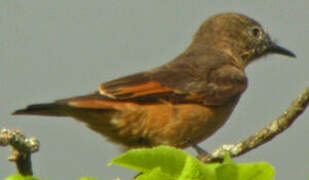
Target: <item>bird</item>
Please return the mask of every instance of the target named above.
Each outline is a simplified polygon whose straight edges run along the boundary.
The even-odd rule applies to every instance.
[[[104,136],[109,140],[127,149],[164,145],[173,146],[177,148],[185,148],[199,143],[207,139],[223,126],[232,113],[241,96],[248,86],[248,79],[245,72],[245,68],[254,61],[266,55],[273,54],[278,54],[290,57],[296,57],[295,53],[275,43],[268,34],[258,22],[243,14],[232,12],[228,12],[213,15],[203,22],[194,35],[191,42],[184,52],[165,64],[151,69],[101,83],[95,92],[89,94],[61,99],[50,103],[34,104],[15,111],[13,115],[33,115],[63,117],[71,117],[86,124],[89,128]]]

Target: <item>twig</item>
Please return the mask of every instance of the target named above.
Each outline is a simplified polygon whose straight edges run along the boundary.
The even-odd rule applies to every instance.
[[[31,159],[31,153],[37,152],[39,149],[39,141],[35,138],[25,138],[25,137],[20,131],[16,130],[2,129],[0,133],[0,144],[1,146],[5,146],[9,145],[12,146],[12,153],[8,159],[10,161],[11,161],[15,162],[19,173],[25,176],[29,175],[33,175]]]
[[[259,131],[255,134],[240,142],[234,144],[224,145],[217,149],[211,154],[205,154],[204,156],[200,156],[199,159],[204,162],[208,162],[219,161],[223,159],[225,153],[229,153],[231,157],[236,157],[241,155],[269,141],[276,136],[288,128],[296,119],[299,115],[303,113],[307,106],[309,102],[309,86],[298,98],[293,101],[288,109],[280,116],[275,120],[270,123],[265,127]]]

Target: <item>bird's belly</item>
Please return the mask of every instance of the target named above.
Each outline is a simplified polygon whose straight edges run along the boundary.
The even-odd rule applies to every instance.
[[[217,107],[209,107],[196,104],[181,104],[159,103],[161,104],[141,105],[136,105],[129,107],[118,109],[118,112],[108,114],[106,113],[94,112],[98,114],[87,115],[87,119],[79,116],[74,117],[86,123],[90,128],[109,138],[112,141],[123,145],[128,148],[143,147],[148,147],[160,145],[169,145],[182,148],[189,146],[192,143],[198,143],[212,135],[215,131],[223,125],[228,118],[232,111],[234,104]]]
[[[159,145],[161,144],[174,146],[183,148],[188,146],[193,143],[196,144],[209,137],[219,128],[225,123],[231,113],[233,106],[227,106],[218,108],[208,107],[200,105],[194,104],[178,104],[176,105],[164,105],[157,107],[147,107],[150,109],[157,109],[155,110],[148,110],[148,114],[147,123],[145,124],[144,133],[146,133],[151,141],[153,145]]]

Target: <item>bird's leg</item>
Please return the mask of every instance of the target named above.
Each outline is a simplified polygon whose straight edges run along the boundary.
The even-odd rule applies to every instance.
[[[211,154],[196,144],[192,144],[192,148],[198,153],[198,156],[206,156],[204,155],[208,156]]]
[[[213,155],[202,148],[196,144],[195,144],[191,142],[189,142],[189,143],[196,152],[198,153],[197,158],[198,159],[203,162],[205,163],[209,162],[207,163],[214,162],[218,162],[222,163],[223,162],[223,158],[222,157],[218,157],[218,158],[213,157]]]
[[[193,143],[189,141],[189,143],[192,147],[197,153],[198,154],[197,157],[198,159],[202,159],[203,157],[207,157],[211,156],[211,154],[196,144]]]

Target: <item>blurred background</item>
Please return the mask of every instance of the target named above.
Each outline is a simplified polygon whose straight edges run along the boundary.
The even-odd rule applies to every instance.
[[[26,116],[10,116],[11,112],[32,103],[48,102],[56,99],[89,93],[97,89],[99,83],[118,77],[158,66],[174,58],[186,48],[199,25],[211,15],[221,12],[241,12],[259,21],[275,40],[281,45],[295,52],[297,59],[276,55],[267,56],[249,66],[246,70],[249,80],[249,86],[228,122],[213,136],[200,145],[210,152],[221,145],[236,142],[254,133],[281,114],[289,105],[309,84],[308,78],[309,56],[309,21],[309,1],[304,0],[292,1],[265,1],[219,0],[215,1],[205,0],[172,0],[168,1],[158,0],[133,0],[127,1],[103,0],[29,0],[25,1],[11,0],[0,1],[0,128],[18,128],[28,136],[36,136],[41,142],[40,152],[33,155],[33,165],[35,176],[50,179],[75,179],[86,175],[108,180],[117,177],[124,179],[131,179],[136,173],[117,166],[108,167],[106,164],[114,157],[121,154],[118,146],[107,142],[104,138],[85,127],[85,125],[70,118],[61,118]],[[267,161],[276,168],[276,179],[284,180],[309,178],[309,144],[308,140],[309,126],[309,109],[289,129],[268,143],[236,159],[237,162]],[[0,179],[16,172],[15,165],[6,161],[10,153],[10,148],[0,148]],[[194,151],[189,148],[189,152],[195,155]]]

